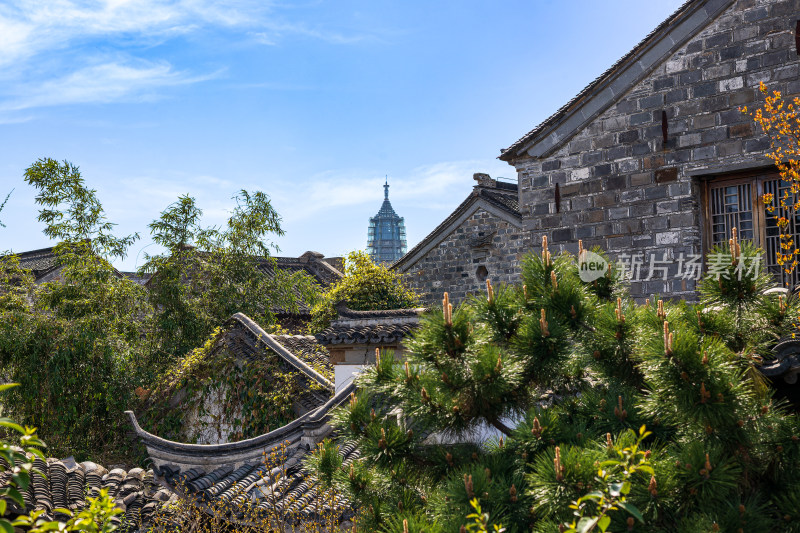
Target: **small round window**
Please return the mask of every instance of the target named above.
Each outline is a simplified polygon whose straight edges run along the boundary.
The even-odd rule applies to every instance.
[[[476,276],[478,280],[482,282],[486,280],[488,277],[488,270],[485,265],[479,265],[476,271]]]

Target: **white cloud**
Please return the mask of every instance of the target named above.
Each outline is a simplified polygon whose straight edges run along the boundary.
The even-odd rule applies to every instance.
[[[42,2],[23,0],[8,0],[0,3],[0,109],[6,112],[39,107],[77,103],[128,101],[147,98],[157,94],[157,88],[197,82],[213,78],[214,74],[188,73],[164,60],[150,59],[145,61],[136,57],[144,48],[152,58],[154,45],[174,37],[212,29],[235,29],[238,38],[251,43],[275,44],[289,34],[336,43],[350,43],[363,39],[360,35],[350,35],[284,20],[271,0],[49,0]],[[0,123],[21,120],[18,116],[0,116]],[[9,93],[9,87],[19,88]],[[108,54],[116,54],[110,61]]]
[[[280,188],[274,191],[266,191],[274,196],[276,202],[287,207],[296,206],[300,202],[302,209],[278,208],[288,222],[308,219],[323,211],[358,206],[373,206],[376,213],[382,199],[384,176],[365,176],[364,170],[329,173],[313,177],[307,182],[296,185],[284,182],[279,184]],[[473,185],[472,174],[476,172],[487,172],[494,176],[509,174],[509,166],[499,162],[487,168],[485,161],[453,161],[417,167],[406,175],[389,176],[390,198],[394,206],[404,203],[429,209],[440,210],[444,207],[449,208],[461,202]]]
[[[60,105],[88,103],[107,103],[115,101],[140,100],[155,97],[153,90],[157,88],[193,83],[209,79],[217,75],[192,76],[184,72],[176,71],[168,63],[160,62],[155,63],[139,61],[132,64],[110,62],[83,68],[60,78],[18,86],[15,91],[16,95],[9,98],[0,105],[0,111],[12,111]]]
[[[41,2],[15,1],[0,4],[0,47],[3,51],[0,61],[0,65],[13,63],[45,51],[63,48],[76,41],[99,37],[127,36],[151,39],[155,36],[168,36],[192,31],[203,26],[215,26],[232,27],[236,26],[259,27],[270,11],[270,3],[265,1],[232,0],[226,1],[204,0],[103,0],[99,1],[59,0]]]

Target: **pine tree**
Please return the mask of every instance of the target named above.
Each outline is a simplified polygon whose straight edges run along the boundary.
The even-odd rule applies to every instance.
[[[445,295],[441,309],[429,312],[400,362],[390,353],[380,353],[376,365],[358,376],[358,391],[334,417],[340,438],[357,440],[363,458],[337,474],[336,480],[358,508],[365,528],[384,531],[465,531],[474,502],[507,531],[565,531],[582,516],[582,531],[799,531],[800,505],[800,430],[796,419],[757,370],[757,361],[770,357],[770,347],[790,332],[799,307],[796,299],[765,290],[771,286],[769,275],[755,267],[763,252],[734,235],[728,246],[711,251],[718,264],[702,280],[699,304],[652,299],[640,305],[633,301],[611,267],[602,279],[587,284],[580,280],[576,258],[566,254],[554,257],[543,240],[542,252],[524,259],[521,287],[487,285],[487,292],[454,309]],[[604,495],[606,507],[599,505],[598,494]]]

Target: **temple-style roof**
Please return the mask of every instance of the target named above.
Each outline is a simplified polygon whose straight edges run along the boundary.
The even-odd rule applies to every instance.
[[[625,55],[552,115],[506,149],[502,150],[499,159],[509,161],[527,155],[538,157],[547,156],[568,140],[583,127],[612,105],[630,89],[652,72],[660,63],[670,56],[732,4],[734,0],[688,0]]]
[[[336,257],[325,259],[323,255],[317,252],[309,251],[296,258],[288,257],[260,258],[259,268],[268,276],[274,276],[275,268],[289,274],[300,272],[307,274],[324,290],[341,279],[343,275],[339,269],[342,263],[341,258]],[[292,311],[276,307],[272,309],[273,313],[279,317],[282,324],[290,329],[301,329],[300,326],[310,320],[311,305],[303,299],[299,291],[295,291],[298,307],[296,311]]]
[[[49,273],[55,270],[59,267],[58,259],[53,250],[53,246],[41,249],[24,252],[16,254],[18,258],[21,267],[31,271],[37,281]]]
[[[280,344],[297,357],[313,367],[317,366],[330,369],[330,355],[326,348],[318,342],[314,336],[308,335],[273,335],[272,337]]]
[[[278,269],[291,273],[300,271],[305,273],[312,277],[321,287],[325,288],[341,279],[343,275],[339,268],[341,264],[341,258],[324,258],[323,254],[311,251],[307,251],[299,257],[286,257],[260,258],[260,266],[263,271],[269,275],[273,272],[272,260],[274,260]]]
[[[231,327],[226,335],[226,345],[236,355],[245,359],[251,359],[263,356],[265,352],[273,352],[283,359],[287,364],[299,371],[323,387],[328,388],[332,386],[329,380],[311,366],[313,365],[330,366],[321,347],[312,347],[312,340],[307,336],[300,336],[286,335],[274,336],[268,333],[255,322],[242,313],[235,313],[228,322]],[[290,345],[304,349],[294,353],[286,348]]]
[[[21,267],[25,269],[30,270],[34,277],[35,283],[43,283],[49,281],[57,277],[57,273],[61,267],[59,263],[58,258],[54,251],[54,247],[49,247],[41,249],[12,254],[17,256]],[[150,277],[149,275],[140,276],[137,272],[121,272],[114,269],[117,276],[127,278],[143,286]]]
[[[313,383],[314,387],[305,386],[306,392],[296,399],[306,409],[312,410],[325,403],[333,393],[334,385],[323,373],[332,375],[332,368],[326,349],[309,336],[279,335],[274,336],[268,333],[250,318],[241,313],[236,313],[228,322],[228,328],[223,334],[222,343],[233,354],[244,361],[262,358],[269,354],[275,354],[280,357],[287,370],[299,371],[306,385]]]
[[[150,278],[152,274],[145,274],[141,275],[137,272],[133,272],[121,271],[120,273],[123,277],[140,285],[145,285]]]
[[[399,342],[416,328],[416,324],[393,324],[389,325],[372,325],[341,327],[329,327],[316,336],[322,344],[327,345],[343,344],[345,345],[368,344],[380,345],[383,344],[393,344]]]
[[[266,511],[269,506],[292,505],[292,515],[298,519],[310,516],[324,505],[317,505],[317,481],[302,469],[302,460],[318,443],[331,434],[332,429],[328,424],[331,410],[347,401],[356,388],[352,384],[340,391],[323,405],[282,427],[252,439],[223,444],[205,445],[180,443],[163,439],[149,433],[141,428],[132,412],[127,412],[137,437],[146,448],[157,475],[173,490],[196,496],[207,512],[218,513],[220,508],[239,509],[242,503]],[[354,446],[343,443],[339,451],[348,463],[359,456]],[[340,514],[345,517],[349,510],[346,502],[336,502],[341,506]],[[248,518],[233,514],[227,518],[234,521]],[[271,464],[268,457],[278,457],[278,464]]]

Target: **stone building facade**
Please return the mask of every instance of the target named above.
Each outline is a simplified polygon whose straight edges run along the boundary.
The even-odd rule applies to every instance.
[[[632,294],[641,297],[657,294],[693,297],[696,283],[686,261],[709,250],[713,245],[727,241],[733,227],[767,249],[767,262],[774,260],[775,229],[759,198],[780,185],[773,167],[764,156],[769,140],[739,108],[764,101],[758,89],[760,81],[784,94],[800,94],[800,64],[798,60],[800,4],[797,0],[694,0],[686,3],[628,54],[551,117],[503,152],[500,158],[517,169],[523,228],[538,242],[544,234],[559,248],[576,252],[578,238],[588,247],[598,245],[630,269]]]
[[[416,288],[437,292],[448,290],[460,296],[481,288],[470,240],[496,230],[487,270],[493,281],[518,281],[518,257],[531,250],[537,252],[544,234],[555,249],[577,252],[579,239],[588,248],[599,246],[628,271],[632,295],[641,299],[657,294],[693,299],[704,256],[716,244],[726,243],[734,226],[743,238],[752,239],[766,250],[766,266],[777,273],[781,270],[774,264],[779,232],[760,198],[765,192],[780,193],[782,184],[772,163],[764,156],[770,141],[739,108],[763,103],[759,82],[786,95],[800,95],[800,0],[689,0],[634,48],[553,115],[502,152],[499,158],[515,167],[518,179],[516,215],[499,220],[496,213],[476,213],[449,225],[445,236],[440,227],[397,264]],[[793,230],[800,237],[800,224]]]
[[[518,278],[520,261],[525,252],[531,248],[530,234],[523,231],[523,224],[519,209],[517,185],[494,180],[488,174],[474,174],[477,183],[469,197],[462,202],[457,209],[419,244],[391,267],[403,273],[410,286],[420,293],[427,304],[440,303],[443,291],[448,291],[453,302],[462,302],[468,294],[483,290],[486,278],[491,278],[493,282],[515,282]]]

